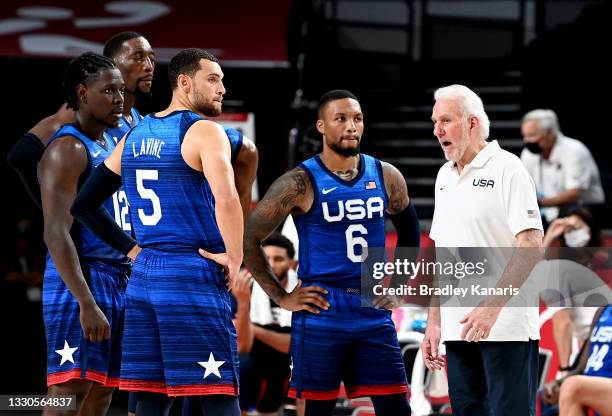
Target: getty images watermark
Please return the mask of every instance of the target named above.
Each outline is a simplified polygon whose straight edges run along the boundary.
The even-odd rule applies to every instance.
[[[361,292],[363,305],[369,305],[379,296],[389,296],[406,305],[429,305],[432,297],[436,297],[442,306],[458,307],[475,306],[490,297],[503,298],[505,307],[518,307],[546,305],[575,307],[590,306],[601,306],[612,303],[612,293],[609,286],[612,282],[612,249],[599,247],[574,249],[562,248],[552,248],[544,251],[530,248],[437,247],[433,248],[401,248],[395,249],[369,248],[362,266]]]

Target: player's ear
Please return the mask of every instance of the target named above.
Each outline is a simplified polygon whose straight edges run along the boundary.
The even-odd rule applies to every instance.
[[[324,124],[323,120],[319,119],[316,122],[316,127],[319,133],[324,134],[325,129],[324,128]]]
[[[80,102],[87,103],[87,87],[86,85],[81,83],[77,85],[76,90],[77,96]]]
[[[177,84],[179,88],[183,90],[183,92],[188,93],[190,92],[191,88],[191,78],[188,76],[184,74],[179,74],[177,80]]]

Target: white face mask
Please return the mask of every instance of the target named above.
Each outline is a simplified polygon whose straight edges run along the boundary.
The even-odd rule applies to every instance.
[[[585,247],[589,242],[591,238],[590,229],[589,227],[582,227],[577,229],[571,230],[564,233],[564,237],[567,247]]]

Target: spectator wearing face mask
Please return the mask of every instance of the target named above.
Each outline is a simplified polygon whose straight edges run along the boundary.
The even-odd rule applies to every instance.
[[[599,170],[588,148],[580,141],[564,136],[560,130],[557,116],[552,110],[544,109],[539,109],[528,112],[523,118],[521,129],[525,146],[521,154],[521,160],[535,182],[539,197],[538,202],[545,220],[549,224],[560,215],[560,210],[567,206],[580,205],[588,207],[597,221],[605,201],[605,197],[601,182]]]
[[[552,222],[547,230],[543,239],[543,247],[550,247],[554,245],[556,241],[560,240],[561,246],[572,248],[589,247],[596,247],[600,245],[600,239],[599,230],[589,210],[585,208],[575,207],[567,210],[566,216],[556,219]]]

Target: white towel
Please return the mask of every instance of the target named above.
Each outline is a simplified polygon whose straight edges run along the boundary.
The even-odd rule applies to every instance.
[[[272,315],[270,304],[270,299],[258,283],[254,281],[251,296],[250,318],[253,323],[260,325],[278,324],[282,327],[291,327],[291,312],[281,308],[277,323]],[[298,280],[296,272],[294,270],[290,269],[288,273],[285,289],[289,292],[293,290],[297,286]]]

